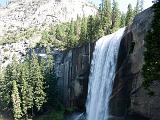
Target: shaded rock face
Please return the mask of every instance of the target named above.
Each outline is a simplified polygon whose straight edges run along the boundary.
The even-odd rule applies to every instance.
[[[117,66],[117,71],[115,81],[113,88],[113,91],[110,102],[110,114],[114,116],[122,117],[126,120],[159,120],[160,118],[160,105],[158,101],[160,100],[160,82],[158,81],[153,82],[151,86],[152,89],[155,93],[155,95],[151,97],[147,94],[147,91],[143,88],[142,84],[143,80],[142,74],[142,69],[144,61],[143,59],[144,43],[144,39],[146,35],[148,30],[151,28],[151,24],[153,17],[154,13],[152,8],[149,8],[141,13],[135,17],[133,24],[129,27],[127,28],[120,45],[118,61]]]
[[[59,92],[60,92],[60,96],[59,96],[62,101],[66,106],[66,107],[75,106],[79,108],[80,110],[84,110],[85,106],[86,99],[88,88],[88,83],[90,67],[90,62],[92,55],[91,55],[93,51],[94,47],[94,44],[90,45],[86,45],[82,47],[72,49],[72,50],[65,52],[59,52],[56,54],[55,55],[55,63],[56,61],[55,67],[56,69],[56,73],[59,79],[58,81],[58,85],[60,89]]]

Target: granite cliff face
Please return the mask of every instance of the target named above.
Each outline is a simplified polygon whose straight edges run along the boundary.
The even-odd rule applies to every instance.
[[[144,62],[143,58],[144,44],[144,39],[147,31],[151,29],[151,25],[153,18],[154,13],[152,8],[149,8],[136,16],[132,25],[127,28],[126,29],[122,39],[119,51],[115,81],[114,83],[112,96],[110,98],[110,108],[111,120],[159,120],[160,116],[159,112],[160,110],[160,103],[159,105],[160,97],[160,85],[159,81],[155,81],[151,86],[152,89],[155,93],[155,95],[150,97],[144,89],[142,85],[143,79],[141,72],[142,72],[142,67]],[[64,102],[68,107],[73,105],[78,107],[83,110],[85,103],[86,97],[90,63],[91,56],[94,48],[94,45],[90,47],[86,46],[79,48],[73,49],[66,53],[61,54],[61,59],[56,58],[58,59],[57,66],[57,73],[59,73],[59,86],[64,89],[62,90],[62,94]]]
[[[143,80],[142,74],[142,67],[144,62],[143,58],[144,46],[144,40],[145,36],[150,28],[151,30],[151,25],[154,13],[152,8],[150,8],[137,15],[135,18],[132,25],[126,29],[126,31],[123,38],[121,42],[121,45],[119,51],[119,57],[116,76],[113,91],[110,102],[111,114],[115,116],[121,117],[125,116],[132,116],[131,118],[134,120],[134,119],[145,120],[149,119],[152,120],[159,120],[160,116],[159,112],[160,110],[160,104],[156,101],[160,101],[160,85],[159,81],[155,81],[151,86],[152,89],[155,93],[155,95],[151,97],[147,94],[147,91],[143,88],[142,84]],[[131,119],[129,117],[125,118],[127,119]]]
[[[38,42],[40,41],[42,36],[41,31],[46,30],[46,29],[59,23],[66,22],[77,19],[77,16],[81,17],[85,16],[94,15],[97,13],[97,8],[92,4],[85,0],[10,0],[9,4],[4,8],[5,7],[0,7],[0,42],[5,37],[10,37],[19,36],[19,37],[15,39],[18,39],[16,43],[13,43],[0,45],[0,68],[3,68],[2,69],[12,62],[12,58],[14,54],[17,56],[18,60],[22,59],[25,54],[27,53],[27,49],[30,47],[35,47]],[[26,38],[24,33],[25,33],[29,34],[25,31],[29,31],[30,36]]]
[[[75,48],[69,51],[55,53],[55,58],[56,64],[55,62],[56,73],[59,79],[58,81],[58,85],[60,89],[60,97],[63,102],[67,107],[71,106],[75,106],[79,108],[80,110],[84,110],[85,108],[85,103],[87,95],[88,87],[88,80],[90,68],[90,64],[93,50],[94,48],[94,44],[90,44],[92,45],[86,45],[81,47]]]
[[[10,0],[10,1],[6,8],[0,8],[0,36],[4,36],[6,33],[7,32],[19,32],[20,30],[26,28],[24,29],[35,27],[41,30],[46,28],[48,26],[56,24],[56,23],[65,22],[71,21],[72,19],[74,20],[78,17],[76,16],[82,17],[84,16],[95,15],[97,11],[97,8],[92,4],[85,0]]]

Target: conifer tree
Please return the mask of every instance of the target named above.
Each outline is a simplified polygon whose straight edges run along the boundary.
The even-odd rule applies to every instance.
[[[105,32],[105,34],[109,34],[110,33],[111,21],[111,10],[112,12],[111,7],[111,0],[103,0],[102,5],[102,25]]]
[[[35,53],[33,51],[32,56],[32,61],[31,65],[33,74],[32,72],[32,78],[31,78],[33,82],[32,86],[33,84],[34,98],[34,105],[36,106],[37,110],[41,110],[40,109],[42,106],[46,101],[45,99],[46,95],[44,91],[45,88],[44,83],[44,79],[42,75],[41,69],[38,61],[38,58],[37,58]]]
[[[19,94],[17,85],[16,80],[13,80],[13,84],[12,93],[11,97],[12,97],[13,110],[14,118],[16,120],[20,119],[22,116],[21,105],[20,107],[21,102]]]
[[[81,27],[81,21],[82,21],[80,17],[78,16],[77,15],[77,19],[74,23],[74,33],[76,37],[77,41],[79,39],[80,31],[80,27],[81,29],[80,25]]]
[[[111,27],[112,31],[113,32],[117,30],[118,30],[118,29],[120,25],[120,12],[118,6],[118,4],[116,0],[113,0],[112,9],[112,23]]]
[[[55,35],[56,39],[61,40],[59,41],[63,41],[65,37],[65,33],[64,29],[62,25],[60,26],[61,25],[57,25],[56,28]]]
[[[25,73],[24,71],[25,75],[24,74],[27,84],[27,98],[26,96],[27,100],[26,98],[27,104],[27,109],[33,109],[34,102],[33,104],[34,95],[33,93],[35,92],[33,90],[34,86],[33,76],[34,74],[33,73],[34,69],[32,69],[32,64],[31,66],[32,61],[33,60],[28,57],[30,56],[27,56],[24,64],[25,70],[24,68]]]
[[[127,26],[131,24],[133,20],[133,13],[134,15],[133,11],[131,3],[130,5],[129,3],[128,8],[125,21],[125,25]]]
[[[26,79],[22,79],[22,86],[23,84],[21,91],[22,96],[21,94],[22,98],[22,111],[25,116],[27,116],[27,108],[28,110],[27,104],[28,100],[27,102],[27,84],[25,80]]]
[[[87,43],[92,43],[90,42],[94,41],[94,32],[95,34],[94,29],[94,19],[92,15],[90,16],[89,17],[87,23]]]
[[[69,29],[67,31],[67,38],[66,36],[67,42],[67,48],[72,48],[76,45],[77,45],[76,37],[74,33],[75,33],[74,30],[74,23],[72,20],[69,26]]]
[[[120,23],[120,28],[124,27],[125,25],[125,19],[126,15],[123,13],[121,14]]]
[[[57,80],[54,70],[54,66],[53,62],[54,64],[54,59],[51,53],[51,51],[49,47],[47,49],[47,59],[46,72],[45,79],[47,88],[46,89],[47,99],[47,103],[53,107],[54,107],[56,106],[58,102],[58,97],[57,99],[58,93],[57,95],[58,90],[57,85]]]
[[[94,30],[93,36],[94,34],[94,40],[97,40],[104,35],[104,31],[102,25],[100,17],[97,15],[94,20],[94,25],[93,32]]]
[[[25,117],[27,118],[28,102],[29,104],[27,93],[28,95],[28,89],[30,89],[28,86],[27,88],[28,84],[27,83],[29,79],[29,73],[28,68],[24,62],[22,65],[21,72],[21,77],[22,83],[21,87],[22,85],[21,90],[21,96],[22,100],[21,98],[22,104],[22,111]]]
[[[11,98],[10,98],[12,91],[12,83],[13,85],[12,80],[13,82],[12,77],[12,69],[11,65],[8,65],[5,70],[4,74],[3,89],[3,97],[2,95],[3,99],[3,103],[6,107],[10,107],[11,105]]]
[[[0,103],[1,103],[0,108],[1,110],[9,106],[7,105],[7,101],[9,97],[8,93],[7,94],[5,94],[7,91],[6,91],[6,82],[4,78],[4,72],[2,70],[0,70]],[[7,98],[6,100],[5,98]],[[7,97],[6,97],[7,96]]]
[[[83,43],[84,45],[87,39],[86,34],[87,36],[87,22],[86,18],[83,17],[81,24],[81,30],[79,42],[82,46]]]

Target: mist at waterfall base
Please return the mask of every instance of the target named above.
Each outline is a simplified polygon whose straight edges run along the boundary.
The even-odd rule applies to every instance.
[[[86,111],[85,115],[83,114],[78,115],[76,119],[73,120],[108,120],[109,116],[109,99],[112,92],[112,89],[115,76],[117,59],[118,55],[119,48],[120,44],[125,28],[121,28],[116,32],[112,34],[105,36],[99,39],[96,43],[95,49],[93,53],[93,57],[92,59],[90,72],[88,88],[88,93],[86,105]]]

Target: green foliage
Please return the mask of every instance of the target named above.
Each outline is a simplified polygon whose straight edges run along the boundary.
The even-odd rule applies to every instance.
[[[125,23],[126,26],[131,25],[131,24],[133,20],[134,13],[132,7],[131,3],[130,5],[129,3],[128,8],[126,16]]]
[[[120,24],[120,28],[125,27],[125,23],[126,15],[123,13],[121,13]]]
[[[67,49],[75,47],[77,44],[75,32],[74,27],[74,23],[72,20],[71,22],[68,29],[67,30],[66,43],[66,45],[65,45]]]
[[[94,41],[94,25],[93,27],[94,23],[94,19],[93,16],[89,16],[87,23],[87,42],[89,43],[93,41]]]
[[[85,18],[83,18],[81,23],[81,27],[80,36],[79,43],[82,45],[86,43],[86,39],[87,31],[87,19]]]
[[[67,107],[65,110],[66,113],[73,113],[75,111],[75,107]]]
[[[150,87],[151,83],[155,80],[160,80],[160,38],[159,40],[160,36],[160,3],[158,2],[153,5],[154,11],[154,18],[152,22],[151,30],[148,33],[145,38],[145,48],[144,55],[145,65],[144,63],[142,71],[144,79],[144,80],[143,84],[144,88],[148,90],[148,93],[151,95],[153,95],[153,93],[149,87]]]
[[[30,73],[31,75],[32,84],[34,92],[34,104],[37,109],[40,110],[40,109],[45,101],[45,97],[46,95],[44,91],[45,87],[44,89],[44,81],[43,81],[44,79],[42,75],[40,66],[38,60],[38,59],[34,52],[32,54],[31,61],[32,61],[30,65],[31,69],[32,72]]]
[[[111,10],[112,12],[111,5],[111,0],[103,0],[102,7],[102,11],[101,16],[103,29],[105,33],[105,35],[110,33],[110,28],[112,23],[110,22],[112,21],[111,18]]]
[[[12,96],[11,94],[12,99],[13,109],[14,119],[17,120],[20,118],[21,118],[22,113],[20,103],[21,105],[21,102],[18,90],[17,84],[15,80],[13,80],[13,85],[12,92]]]
[[[28,39],[32,37],[34,33],[38,32],[39,31],[33,28],[29,28],[31,29],[25,29],[21,30],[18,32],[17,33],[9,32],[3,37],[0,38],[0,45],[8,43],[12,43],[26,39]]]
[[[112,7],[112,25],[111,26],[112,32],[114,32],[118,30],[120,25],[120,11],[118,7],[118,4],[116,0],[113,0]]]
[[[34,111],[38,111],[41,109],[45,102],[48,102],[49,105],[52,106],[56,104],[58,100],[57,95],[57,84],[56,79],[53,68],[53,62],[54,62],[51,56],[49,54],[47,64],[40,65],[40,63],[35,53],[33,51],[31,57],[27,57],[23,63],[18,63],[14,57],[13,62],[13,63],[7,66],[7,67],[1,77],[0,82],[1,83],[0,90],[0,97],[3,99],[0,99],[0,103],[4,105],[0,107],[3,110],[12,109],[13,107],[13,113],[17,115],[14,116],[16,119],[23,117],[27,118],[29,113],[32,113]],[[15,97],[19,99],[20,101],[20,109],[19,106],[14,106],[15,104],[19,104],[19,103],[14,103],[17,101],[13,101]],[[15,80],[13,90],[12,88],[12,84]],[[19,114],[19,111],[21,111],[21,114]],[[45,73],[42,72],[45,71]]]
[[[26,84],[27,78],[24,77],[26,77],[25,74],[25,69],[24,71],[25,67],[23,67],[22,70],[22,79],[21,77],[22,81],[22,86],[21,90],[22,96],[22,111],[24,114],[25,116],[27,113],[27,108],[28,110],[27,103],[28,103],[27,98],[27,82]]]
[[[64,112],[66,111],[62,110],[58,110],[60,111],[55,111],[42,115],[35,119],[38,120],[64,120]]]

